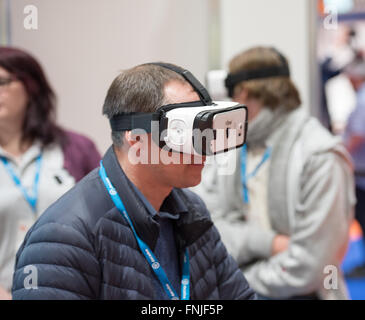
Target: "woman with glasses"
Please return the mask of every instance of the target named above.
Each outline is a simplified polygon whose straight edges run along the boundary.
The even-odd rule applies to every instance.
[[[98,166],[100,156],[93,142],[84,136],[72,132],[66,131],[55,123],[55,96],[39,63],[25,51],[8,47],[0,47],[0,299],[11,298],[10,293],[16,253],[24,238],[26,233],[42,212],[75,184],[79,180],[94,168]]]

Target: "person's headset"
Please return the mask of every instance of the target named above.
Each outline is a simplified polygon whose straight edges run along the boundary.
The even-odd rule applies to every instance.
[[[199,96],[200,100],[198,101],[165,105],[158,108],[156,112],[150,113],[121,113],[114,116],[110,119],[110,124],[113,131],[130,131],[136,129],[141,129],[148,133],[152,133],[153,139],[158,146],[169,151],[190,154],[204,155],[209,156],[235,149],[244,145],[247,131],[247,110],[246,106],[233,102],[213,102],[207,90],[189,71],[173,65],[165,63],[150,63],[146,65],[154,65],[171,70],[181,75],[193,88]]]
[[[233,99],[234,90],[235,86],[242,81],[246,81],[256,79],[260,79],[272,77],[285,76],[290,76],[290,72],[287,60],[284,57],[281,53],[274,48],[271,49],[279,56],[281,63],[280,65],[248,70],[242,70],[236,73],[231,73],[226,77],[225,82],[225,86],[228,92],[228,96]]]

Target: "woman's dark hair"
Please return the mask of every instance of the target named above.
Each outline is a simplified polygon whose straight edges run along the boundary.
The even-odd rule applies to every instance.
[[[26,90],[28,97],[28,105],[26,109],[26,114],[23,126],[22,140],[31,140],[29,141],[39,140],[44,146],[54,142],[62,143],[64,139],[64,135],[62,129],[56,125],[55,119],[56,115],[55,104],[56,100],[55,95],[38,61],[28,53],[19,49],[11,47],[4,47],[0,46],[0,66],[16,78],[22,82]]]

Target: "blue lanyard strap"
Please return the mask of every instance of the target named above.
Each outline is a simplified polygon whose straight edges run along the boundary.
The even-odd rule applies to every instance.
[[[136,239],[140,249],[143,254],[157,277],[163,288],[171,300],[180,300],[176,292],[168,279],[166,274],[159,262],[152,251],[144,241],[138,236],[130,218],[121,199],[116,190],[107,176],[105,169],[101,160],[100,165],[99,174],[112,200],[117,208],[126,220],[130,226],[133,233]],[[190,300],[190,276],[189,259],[188,250],[186,249],[185,251],[183,264],[181,286],[181,300]]]
[[[41,168],[42,156],[40,153],[36,159],[36,171],[32,188],[32,192],[30,195],[27,191],[21,182],[20,179],[15,172],[13,168],[9,162],[5,157],[1,157],[1,159],[5,167],[5,168],[13,180],[16,186],[21,190],[23,195],[25,199],[31,207],[34,213],[36,212],[36,207],[38,198],[39,180]]]
[[[256,176],[259,170],[266,161],[270,158],[271,154],[271,148],[269,147],[266,149],[264,154],[261,160],[252,172],[248,174],[246,174],[247,168],[247,147],[245,144],[242,148],[241,159],[241,180],[243,187],[243,199],[245,203],[249,203],[249,192],[247,186],[247,181],[253,177]]]

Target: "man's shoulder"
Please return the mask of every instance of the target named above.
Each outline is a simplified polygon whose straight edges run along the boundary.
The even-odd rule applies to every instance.
[[[306,123],[302,128],[298,137],[297,138],[296,143],[299,143],[304,151],[309,154],[315,154],[328,152],[332,152],[340,146],[342,145],[342,141],[340,137],[335,136],[320,123],[319,120],[313,117],[309,117]]]

